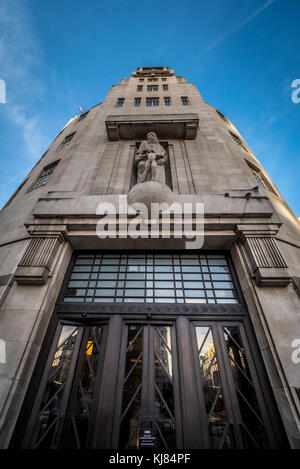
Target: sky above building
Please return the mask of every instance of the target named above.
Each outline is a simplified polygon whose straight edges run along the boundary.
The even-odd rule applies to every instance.
[[[299,186],[300,162],[300,37],[299,33],[300,15],[300,0],[294,0],[156,0],[149,1],[141,0],[87,1],[70,0],[43,2],[39,0],[0,0],[0,207],[4,204],[69,119],[77,115],[79,105],[85,110],[102,101],[113,84],[118,84],[121,78],[128,77],[138,66],[170,66],[178,76],[184,76],[196,85],[205,100],[226,115],[240,131],[297,216],[300,216],[300,191]]]

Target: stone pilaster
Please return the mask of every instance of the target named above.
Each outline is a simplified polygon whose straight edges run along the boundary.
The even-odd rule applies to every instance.
[[[23,256],[17,267],[14,277],[18,284],[29,284],[34,285],[45,284],[52,267],[55,257],[65,240],[67,229],[66,225],[29,225],[28,229],[31,239]]]
[[[242,246],[257,286],[267,286],[271,287],[286,286],[290,283],[291,279],[286,262],[277,244],[275,237],[279,228],[275,225],[263,225],[259,226],[245,225],[238,225],[237,230],[239,237],[239,241]]]

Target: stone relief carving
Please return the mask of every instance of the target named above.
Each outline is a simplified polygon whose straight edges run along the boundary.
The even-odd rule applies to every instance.
[[[157,181],[166,184],[165,164],[167,163],[167,153],[165,149],[160,145],[157,137],[154,132],[149,132],[147,135],[147,140],[143,141],[140,145],[136,153],[135,158],[135,162],[137,166],[137,184],[143,183],[147,181]]]

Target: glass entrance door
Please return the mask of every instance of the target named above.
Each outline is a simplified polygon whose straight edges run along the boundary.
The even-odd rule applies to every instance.
[[[199,398],[204,400],[206,412],[206,429],[209,448],[221,449],[226,448],[244,448],[249,449],[270,448],[274,440],[270,419],[265,404],[247,339],[242,324],[234,323],[218,323],[204,324],[199,322],[192,325],[195,342],[195,348],[197,367],[197,378]]]
[[[133,319],[128,323],[125,316],[115,315],[104,326],[92,320],[89,325],[79,324],[67,325],[59,324],[53,342],[34,401],[23,443],[23,448],[86,448],[135,449],[146,447],[161,450],[204,448],[220,449],[241,448],[277,448],[279,439],[276,430],[277,417],[272,421],[274,415],[265,387],[263,394],[261,385],[260,364],[255,362],[252,342],[250,347],[243,320],[207,320],[181,315],[169,320],[157,317],[155,321],[143,322]]]
[[[120,429],[114,435],[114,444],[119,448],[135,449],[140,447],[139,437],[143,430],[151,430],[151,434],[155,435],[153,444],[159,449],[173,449],[177,447],[180,436],[180,417],[177,362],[174,326],[164,325],[138,325],[128,324],[126,328],[123,340],[123,364],[121,361],[119,383],[122,383],[119,392],[120,397],[116,427]]]

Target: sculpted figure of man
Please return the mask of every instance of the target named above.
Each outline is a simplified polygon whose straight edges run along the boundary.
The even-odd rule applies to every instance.
[[[149,132],[147,135],[147,140],[143,141],[140,145],[135,157],[135,161],[137,165],[137,183],[142,183],[147,181],[152,180],[158,181],[164,183],[166,182],[165,170],[164,166],[167,161],[167,154],[164,148],[160,145],[157,137],[154,132]]]

